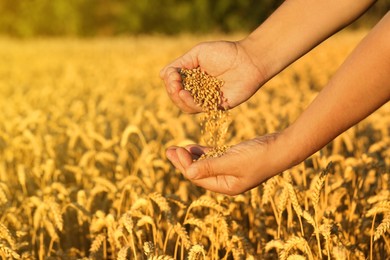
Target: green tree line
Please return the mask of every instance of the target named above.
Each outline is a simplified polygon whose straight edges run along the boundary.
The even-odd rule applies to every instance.
[[[198,33],[244,31],[248,31],[253,29],[270,15],[283,1],[279,0],[0,0],[0,34],[21,37],[44,36],[85,36],[110,35],[147,34],[151,33],[174,34],[185,32]],[[377,1],[377,3],[370,12],[369,18],[375,19],[389,10],[390,0]]]

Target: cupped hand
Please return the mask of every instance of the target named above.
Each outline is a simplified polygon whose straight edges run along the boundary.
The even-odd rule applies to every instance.
[[[208,74],[224,81],[222,89],[224,102],[222,106],[227,109],[232,108],[242,103],[250,98],[266,80],[265,73],[263,69],[256,66],[240,42],[217,41],[215,42],[206,42],[197,45],[188,52],[165,67],[160,71],[160,76],[164,81],[167,92],[172,101],[184,112],[189,113],[194,113],[201,112],[200,106],[196,105],[192,97],[188,91],[184,90],[179,72],[181,68],[191,69],[199,67]]]
[[[197,160],[203,153],[207,152],[210,148],[198,145],[191,145],[184,147],[172,147],[168,148],[166,154],[168,158],[178,170],[182,172],[184,176],[196,185],[212,191],[229,195],[237,195],[257,186],[261,183],[291,166],[281,150],[279,140],[281,134],[271,134],[242,142],[228,149],[224,155],[220,157]]]

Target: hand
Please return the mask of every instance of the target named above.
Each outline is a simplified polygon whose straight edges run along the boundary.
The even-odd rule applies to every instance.
[[[251,58],[239,42],[234,42],[218,41],[216,42],[208,42],[197,45],[188,52],[161,70],[160,77],[164,80],[167,92],[174,103],[183,111],[189,113],[194,113],[201,112],[200,106],[196,105],[192,97],[189,92],[183,89],[181,78],[179,72],[179,68],[184,68],[191,69],[199,67],[208,74],[224,81],[222,89],[224,100],[223,107],[227,108],[232,108],[242,103],[251,97],[266,80],[264,70],[253,63]]]
[[[211,158],[193,161],[197,159],[210,148],[197,145],[191,145],[184,147],[171,147],[167,149],[167,156],[176,168],[182,172],[185,177],[195,184],[209,190],[230,195],[236,195],[255,187],[269,178],[292,166],[288,160],[289,156],[286,149],[280,149],[281,145],[285,144],[280,140],[282,133],[277,133],[260,137],[240,143],[228,149],[223,156],[216,158]]]

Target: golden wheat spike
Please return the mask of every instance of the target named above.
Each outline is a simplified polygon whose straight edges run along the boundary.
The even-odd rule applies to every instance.
[[[144,241],[143,248],[144,253],[148,258],[148,259],[153,256],[154,256],[155,252],[155,248],[153,242],[149,241],[145,242]]]
[[[61,212],[60,205],[53,200],[55,199],[51,199],[46,202],[52,214],[54,222],[53,222],[58,230],[61,231],[63,230],[63,220]]]
[[[263,192],[262,201],[261,205],[263,206],[269,202],[272,198],[273,193],[274,193],[277,181],[277,180],[276,176],[275,176],[266,181],[263,185]]]
[[[265,247],[265,252],[269,252],[270,250],[274,248],[278,250],[280,250],[284,247],[284,243],[283,241],[278,239],[273,239],[275,240],[268,241]]]
[[[390,202],[390,190],[384,189],[382,189],[375,195],[368,198],[367,201],[370,204],[374,204],[378,202],[383,201],[389,200]]]
[[[292,204],[295,211],[298,216],[302,216],[303,215],[303,211],[301,206],[300,205],[295,191],[291,183],[286,182],[286,185],[285,183],[289,196],[289,200],[290,198],[291,204]]]
[[[303,209],[302,216],[303,218],[316,229],[317,227],[315,226],[317,226],[315,221],[313,217],[308,211],[304,210]]]
[[[297,248],[308,255],[310,259],[314,259],[312,257],[312,252],[311,254],[310,248],[306,240],[302,237],[293,236],[285,242],[279,256],[281,260],[287,260],[288,255],[289,257],[289,253],[293,248]]]
[[[329,171],[332,166],[332,162],[329,162],[325,170],[322,171],[319,178],[316,183],[314,188],[312,191],[312,200],[313,206],[316,211],[318,210],[318,205],[320,197],[320,193],[324,186],[325,180]]]
[[[122,247],[119,251],[117,256],[117,260],[125,260],[127,259],[127,255],[129,247],[127,246]]]
[[[103,243],[106,239],[106,235],[104,234],[98,234],[94,239],[92,242],[91,246],[89,250],[91,254],[96,254],[99,250],[101,247]]]
[[[123,225],[129,234],[131,234],[133,231],[134,225],[132,217],[130,212],[127,212],[123,214],[120,221],[124,224]]]
[[[386,215],[385,213],[385,216],[382,221],[376,229],[374,235],[374,241],[376,241],[385,233],[390,231],[390,211],[388,211]]]
[[[374,205],[374,207],[367,211],[366,216],[368,217],[375,216],[373,215],[383,213],[390,212],[390,200],[385,200],[387,201],[381,201],[378,203]]]
[[[152,225],[150,226],[154,227],[156,226],[153,218],[152,217],[147,215],[143,215],[137,222],[137,226],[139,227],[143,226],[147,224]]]
[[[12,249],[15,249],[16,245],[16,242],[13,236],[10,231],[4,224],[0,222],[0,239],[3,239],[8,242],[8,243]]]
[[[287,187],[282,187],[281,190],[281,192],[277,198],[278,199],[277,204],[277,209],[280,216],[284,211],[286,209],[287,201],[288,201],[289,193]]]
[[[187,215],[188,217],[188,213],[194,208],[201,207],[199,208],[205,207],[216,210],[218,212],[224,214],[229,214],[226,209],[214,201],[215,200],[202,198],[196,200],[191,203],[187,210]]]
[[[107,191],[113,194],[115,194],[117,190],[117,189],[116,185],[106,178],[100,177],[96,177],[95,179],[94,177],[94,182],[95,182],[97,186],[102,186],[108,189]]]
[[[198,218],[189,218],[185,220],[184,225],[189,224],[189,225],[193,225],[198,227],[202,230],[205,231],[206,229],[206,223],[202,220]]]
[[[186,230],[180,223],[175,223],[177,224],[173,226],[173,229],[178,236],[181,240],[186,249],[188,249],[190,248],[192,243],[191,242],[188,234]]]
[[[188,260],[201,260],[206,259],[206,253],[204,249],[203,245],[200,244],[196,244],[192,246],[191,247],[188,254]],[[202,258],[198,257],[201,256],[202,256]]]
[[[20,259],[20,255],[12,249],[1,243],[0,244],[0,253],[1,253],[4,254],[7,259]],[[1,254],[0,255],[1,257]]]
[[[159,193],[156,192],[151,194],[150,193],[149,198],[152,200],[157,204],[162,212],[170,212],[171,210],[171,209],[168,202],[166,198],[164,197]]]
[[[127,144],[129,138],[131,134],[135,134],[138,136],[142,143],[143,147],[145,147],[147,143],[147,142],[142,132],[138,126],[134,125],[128,125],[124,131],[123,130],[122,136],[120,142],[120,147],[125,148]]]

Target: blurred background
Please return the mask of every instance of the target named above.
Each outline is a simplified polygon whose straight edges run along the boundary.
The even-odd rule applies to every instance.
[[[0,35],[6,35],[14,37],[26,38],[40,36],[73,36],[82,37],[105,36],[115,36],[145,34],[165,34],[170,35],[182,33],[227,33],[239,31],[244,32],[252,30],[270,15],[283,1],[277,0],[193,0],[16,0],[0,0]],[[365,26],[370,26],[388,11],[390,7],[390,0],[383,0],[377,2],[367,13],[352,26],[353,28]]]

